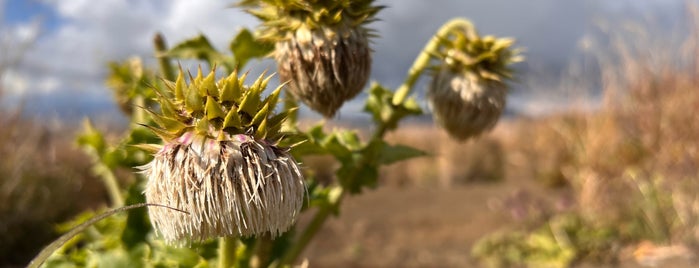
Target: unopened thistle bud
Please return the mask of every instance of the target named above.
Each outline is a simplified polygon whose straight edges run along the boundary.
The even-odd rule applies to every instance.
[[[216,83],[213,71],[204,78],[200,72],[188,85],[181,73],[175,82],[165,81],[166,90],[157,90],[161,113],[150,112],[158,127],[148,127],[163,139],[164,145],[158,147],[153,160],[142,168],[148,180],[145,192],[147,202],[184,210],[187,214],[161,207],[149,207],[150,219],[158,234],[171,243],[182,243],[226,236],[248,236],[269,232],[275,237],[289,229],[302,206],[305,188],[303,178],[298,165],[287,149],[275,146],[282,137],[281,126],[289,111],[273,115],[282,85],[264,99],[260,96],[271,77],[260,76],[250,87],[243,85],[244,77],[239,78],[236,72]]]
[[[248,12],[261,19],[263,23],[261,38],[275,42],[274,55],[282,81],[289,81],[291,93],[311,108],[327,117],[332,117],[344,102],[351,99],[361,92],[369,77],[371,66],[371,50],[369,46],[369,38],[373,35],[364,25],[374,20],[374,15],[383,7],[373,6],[373,0],[340,0],[336,1],[292,0],[282,1],[266,0],[258,1],[244,0],[239,4],[248,8]]]
[[[491,36],[481,37],[473,30],[469,32],[458,31],[441,41],[441,48],[436,54],[442,63],[435,66],[432,81],[428,89],[428,98],[436,122],[447,130],[453,138],[463,140],[476,136],[490,129],[495,125],[504,109],[507,90],[506,79],[511,79],[512,75],[508,65],[521,60],[517,50],[511,50],[514,39],[497,39]]]

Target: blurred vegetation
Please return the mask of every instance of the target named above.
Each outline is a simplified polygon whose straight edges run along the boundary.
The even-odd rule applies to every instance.
[[[0,176],[0,227],[0,266],[24,266],[38,251],[42,245],[57,237],[53,225],[66,220],[80,212],[104,202],[104,193],[95,177],[91,175],[89,162],[74,144],[67,129],[52,129],[34,120],[25,118],[16,111],[1,110],[4,115],[0,120]]]
[[[688,248],[699,249],[699,229],[696,222],[699,217],[699,178],[697,174],[699,167],[699,120],[695,117],[699,111],[699,63],[696,56],[699,52],[699,40],[697,34],[699,19],[697,7],[690,5],[689,35],[678,43],[664,42],[658,46],[653,34],[643,24],[629,23],[626,28],[609,26],[608,33],[612,51],[594,46],[591,50],[599,60],[603,81],[602,107],[590,113],[572,113],[523,122],[514,128],[515,138],[507,143],[508,153],[520,155],[533,178],[548,186],[565,185],[573,190],[576,206],[572,213],[567,215],[554,214],[531,226],[486,236],[473,249],[473,255],[493,267],[523,266],[536,267],[567,267],[578,262],[593,262],[614,263],[618,261],[624,248],[630,246],[632,258],[642,264],[656,252],[642,251],[636,246],[652,244],[657,248],[672,248],[685,253],[684,257],[691,257]]]

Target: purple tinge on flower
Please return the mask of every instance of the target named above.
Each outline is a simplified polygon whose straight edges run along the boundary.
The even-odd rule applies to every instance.
[[[444,67],[436,72],[428,91],[428,98],[436,122],[447,130],[450,136],[456,139],[463,140],[476,136],[492,128],[497,122],[504,108],[507,88],[503,83],[497,81],[478,79],[454,72],[448,68]]]
[[[171,243],[180,243],[190,241],[199,241],[220,236],[248,236],[269,232],[274,237],[289,229],[302,206],[305,188],[302,175],[298,165],[289,152],[244,134],[238,134],[218,140],[188,132],[164,146],[150,163],[142,167],[144,174],[149,178],[145,194],[148,202],[185,210],[188,214],[161,207],[148,207],[151,220],[158,234]]]

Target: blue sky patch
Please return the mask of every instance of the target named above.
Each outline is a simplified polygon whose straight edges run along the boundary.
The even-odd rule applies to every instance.
[[[6,0],[5,3],[3,24],[10,26],[19,24],[28,23],[35,19],[41,19],[42,29],[46,31],[50,31],[60,26],[61,20],[53,8],[49,5],[41,1],[35,0]]]

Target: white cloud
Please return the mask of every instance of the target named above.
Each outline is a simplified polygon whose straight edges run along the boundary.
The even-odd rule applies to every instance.
[[[1,88],[7,92],[0,92],[0,93],[5,94],[14,94],[12,95],[22,94],[27,91],[28,85],[28,79],[15,71],[11,69],[6,71],[3,75],[3,84]]]
[[[141,56],[148,62],[153,62],[152,39],[155,32],[162,32],[171,46],[172,45],[203,32],[218,49],[225,50],[230,40],[241,26],[252,27],[257,24],[256,19],[236,8],[228,8],[236,1],[206,0],[197,1],[189,0],[44,0],[57,14],[61,23],[40,37],[21,67],[8,81],[16,88],[15,93],[27,94],[44,93],[48,95],[63,94],[72,94],[77,97],[85,96],[110,98],[110,94],[103,84],[107,62],[111,60],[121,60],[133,55]],[[393,87],[399,83],[415,56],[439,25],[456,16],[469,16],[484,33],[519,37],[523,46],[527,46],[529,58],[532,62],[537,60],[538,55],[549,57],[567,53],[575,49],[576,42],[585,30],[587,4],[560,3],[555,0],[543,0],[524,2],[503,0],[490,2],[453,0],[434,3],[421,0],[387,0],[378,2],[390,7],[380,13],[381,21],[373,24],[382,36],[374,41],[375,55],[374,76]],[[589,5],[602,5],[600,0]]]
[[[128,0],[54,0],[45,2],[55,11],[61,22],[57,27],[41,36],[16,73],[7,83],[8,87],[16,88],[11,93],[20,94],[36,94],[61,92],[79,97],[88,91],[103,91],[102,96],[109,99],[109,91],[105,89],[103,81],[106,74],[106,62],[114,60],[122,60],[133,55],[140,56],[153,63],[152,38],[156,32],[162,32],[171,45],[201,33],[205,33],[216,47],[224,50],[240,24],[251,26],[255,23],[253,18],[237,9],[228,8],[226,2],[213,0],[199,1],[182,0],[172,1],[166,0],[150,1]]]

